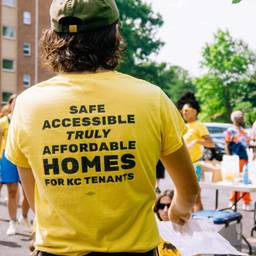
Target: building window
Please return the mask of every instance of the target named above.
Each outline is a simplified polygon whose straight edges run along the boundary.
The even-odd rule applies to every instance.
[[[14,94],[11,92],[2,92],[2,103],[5,104],[8,102],[10,96]]]
[[[27,11],[24,11],[23,14],[23,23],[27,25],[30,25],[31,23],[31,13]]]
[[[31,78],[29,74],[24,74],[23,77],[23,86],[27,88],[28,87],[30,87],[31,82]]]
[[[8,38],[15,38],[15,33],[16,35],[15,30],[15,28],[10,26],[3,26],[2,31],[2,33],[3,37]]]
[[[24,43],[23,46],[23,52],[24,56],[30,56],[31,54],[31,47],[30,43]]]
[[[5,71],[14,71],[14,61],[10,59],[3,59],[2,62],[2,69]]]
[[[3,0],[2,4],[8,6],[15,7],[16,5],[16,0]]]

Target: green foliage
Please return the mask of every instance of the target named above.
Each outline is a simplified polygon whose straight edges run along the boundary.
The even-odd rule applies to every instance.
[[[243,0],[233,0],[232,3],[234,4],[239,3]]]
[[[223,31],[219,30],[214,36],[214,42],[211,44],[207,44],[203,49],[203,57],[202,66],[206,69],[207,73],[203,76],[196,79],[195,81],[197,89],[197,96],[202,103],[203,115],[202,115],[205,120],[216,121],[229,121],[229,117],[232,110],[242,102],[247,101],[254,105],[253,100],[253,95],[255,95],[255,79],[253,78],[253,74],[255,59],[255,55],[242,40],[233,39],[228,31]]]
[[[148,81],[161,87],[173,101],[177,101],[180,96],[184,93],[184,90],[189,90],[194,91],[195,87],[192,82],[187,71],[177,66],[171,66],[165,63],[157,63],[151,60],[152,54],[157,54],[164,44],[156,35],[158,30],[163,24],[163,20],[160,15],[153,12],[150,4],[145,3],[141,0],[118,0],[116,1],[120,11],[120,22],[122,34],[127,45],[127,49],[124,53],[123,60],[117,69],[120,71]]]
[[[227,121],[225,117],[226,110],[225,105],[225,101],[224,90],[222,90],[222,84],[218,77],[209,75],[206,75],[199,78],[196,78],[194,82],[196,84],[197,90],[196,96],[199,100],[201,105],[201,108],[200,119],[204,121]]]
[[[219,30],[214,36],[214,44],[207,44],[203,51],[203,59],[202,66],[208,68],[210,72],[222,78],[227,84],[231,82],[240,80],[243,74],[248,71],[249,65],[255,60],[254,55],[252,51],[248,49],[248,46],[241,40],[237,40],[233,39],[228,31],[223,31]]]
[[[159,14],[155,14],[152,10],[151,6],[145,3],[140,0],[118,0],[116,1],[120,11],[120,17],[121,31],[127,44],[127,49],[124,54],[124,61],[120,64],[119,70],[131,74],[136,75],[138,72],[137,65],[149,60],[150,55],[158,52],[163,45],[162,41],[156,37],[156,33],[163,24],[162,18]]]
[[[256,119],[256,107],[253,107],[252,103],[248,101],[243,101],[245,102],[239,102],[234,108],[234,110],[242,110],[240,111],[244,112],[245,120],[246,127],[251,127],[254,122]]]
[[[165,63],[146,62],[146,63],[137,66],[137,77],[148,81],[161,87],[171,99],[176,103],[180,97],[185,93],[183,92],[189,90],[195,92],[195,86],[192,81],[187,71],[177,66],[171,66]]]
[[[188,91],[195,92],[196,88],[194,83],[193,83],[188,71],[178,66],[171,66],[166,72],[166,81],[168,78],[168,87],[165,91],[170,98],[176,103],[184,94],[184,93]]]

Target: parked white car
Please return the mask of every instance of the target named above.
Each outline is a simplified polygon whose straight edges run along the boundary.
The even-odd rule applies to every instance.
[[[225,137],[224,133],[228,128],[232,126],[232,124],[230,123],[225,123],[207,122],[209,123],[205,123],[206,127],[207,127],[211,137],[213,140],[215,144],[215,148],[205,148],[204,150],[203,159],[206,160],[211,160],[215,159],[221,161],[224,153]]]
[[[232,126],[232,124],[230,123],[221,123],[211,122],[207,122],[209,123],[205,123],[206,127],[207,127],[210,134],[212,138],[219,139],[223,139],[224,141],[224,133],[228,128]]]

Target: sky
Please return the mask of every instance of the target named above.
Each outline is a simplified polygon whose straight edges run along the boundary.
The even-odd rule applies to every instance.
[[[232,0],[144,0],[144,2],[151,3],[154,12],[159,12],[162,16],[164,20],[164,24],[160,29],[157,35],[166,44],[154,59],[159,62],[166,62],[174,65],[178,65],[188,70],[192,77],[202,74],[204,72],[200,68],[200,64],[202,48],[208,43],[213,42],[213,35],[219,29],[228,30],[233,38],[241,39],[247,43],[252,50],[256,51],[256,14],[256,0],[243,0],[238,4],[232,4]]]

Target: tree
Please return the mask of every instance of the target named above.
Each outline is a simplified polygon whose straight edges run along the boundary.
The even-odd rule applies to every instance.
[[[123,61],[119,67],[120,71],[131,74],[136,76],[140,74],[141,69],[140,65],[150,60],[150,55],[157,53],[163,45],[162,41],[156,37],[156,33],[163,23],[163,20],[160,14],[155,14],[152,10],[151,5],[145,3],[140,0],[117,0],[116,2],[118,6],[120,11],[120,15],[121,31],[124,36],[125,41],[128,47],[124,53]]]
[[[121,31],[127,45],[127,48],[124,54],[123,60],[118,68],[119,71],[123,72],[148,81],[161,87],[173,101],[177,101],[179,97],[183,94],[183,90],[190,90],[194,91],[195,86],[192,83],[187,71],[177,66],[171,66],[165,63],[156,63],[151,58],[153,54],[157,54],[164,44],[161,40],[157,38],[157,31],[163,24],[163,20],[160,14],[153,13],[151,5],[145,3],[141,0],[118,0],[116,1],[120,11],[120,17]]]
[[[203,49],[203,56],[202,67],[206,69],[206,74],[196,79],[195,81],[197,89],[197,95],[202,103],[202,107],[204,111],[203,119],[209,120],[229,121],[230,114],[241,102],[250,101],[253,107],[254,103],[252,101],[251,95],[255,88],[255,84],[253,80],[255,58],[255,54],[249,49],[247,44],[241,40],[233,39],[228,31],[223,31],[219,30],[214,36],[214,42],[211,44],[207,44]]]
[[[195,92],[195,86],[192,82],[192,80],[186,70],[178,66],[173,66],[163,63],[158,64],[154,62],[149,62],[151,63],[146,63],[142,64],[137,67],[139,73],[142,78],[161,87],[171,99],[176,103],[180,97],[185,93],[183,92],[189,90]]]
[[[188,71],[178,66],[170,66],[168,70],[166,70],[165,76],[169,79],[167,89],[164,90],[175,103],[184,95],[184,93],[188,91],[195,92],[196,90],[195,84],[192,81],[192,79],[189,74]]]

